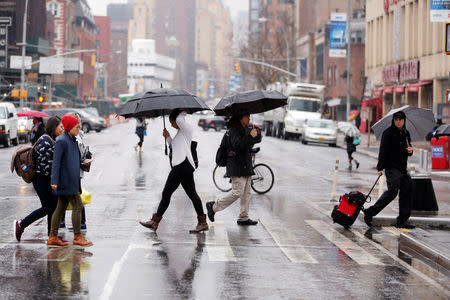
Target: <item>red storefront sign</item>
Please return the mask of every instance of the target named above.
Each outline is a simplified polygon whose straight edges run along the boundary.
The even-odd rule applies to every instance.
[[[419,78],[419,62],[417,59],[416,61],[412,61],[400,64],[400,81],[403,82],[403,81],[418,80]]]
[[[383,72],[382,77],[384,83],[398,82],[399,70],[399,65],[392,65],[394,66],[390,66],[383,68]]]
[[[394,87],[396,88],[394,89],[396,93],[404,93],[405,89],[406,88],[402,85],[398,85]]]
[[[383,92],[383,87],[379,87],[381,88],[378,88],[374,90],[373,91],[373,97],[376,98],[381,96]]]
[[[384,4],[384,9],[386,14],[389,10],[390,5],[397,4],[397,1],[399,0],[383,0]]]
[[[408,84],[407,89],[408,92],[419,92],[419,88],[422,86],[427,85],[432,83],[434,81],[421,81],[416,83]]]
[[[394,89],[394,86],[385,86],[383,89],[384,93],[387,93],[392,94]]]

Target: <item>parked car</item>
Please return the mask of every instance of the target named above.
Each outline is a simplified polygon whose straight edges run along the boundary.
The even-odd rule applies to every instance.
[[[200,118],[198,122],[198,126],[202,127],[204,131],[208,131],[211,128],[216,129],[214,130],[219,131],[225,128],[226,130],[227,126],[227,125],[226,121],[224,117],[220,116],[211,115],[206,117]]]
[[[308,142],[321,143],[327,144],[330,146],[336,146],[337,138],[337,128],[332,120],[324,119],[312,119],[306,121],[304,128],[304,133],[301,140],[303,144],[307,144]]]
[[[49,108],[42,111],[46,113],[50,116],[57,116],[61,117],[71,112],[75,112],[79,114],[81,118],[82,130],[87,134],[90,130],[94,130],[99,133],[104,127],[106,125],[106,121],[104,119],[97,117],[91,115],[82,109],[72,108]]]
[[[16,109],[12,103],[1,102],[0,105],[0,141],[5,147],[9,147],[11,144],[16,145],[18,144],[18,119]]]

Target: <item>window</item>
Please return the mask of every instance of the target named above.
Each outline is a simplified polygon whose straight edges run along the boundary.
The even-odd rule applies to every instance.
[[[277,14],[277,20],[281,21],[286,20],[286,11],[278,11]]]
[[[302,78],[306,78],[307,76],[307,59],[302,59],[300,62],[300,77]]]
[[[100,42],[101,41],[97,40],[95,42],[95,48],[98,49],[100,48]]]
[[[337,66],[334,66],[334,86],[338,85],[337,84],[338,76],[338,70]]]
[[[53,2],[50,2],[48,6],[48,10],[51,14],[51,15],[55,17],[59,17],[59,8],[57,3]]]
[[[332,78],[332,67],[328,67],[327,80],[327,85],[331,85],[332,83],[333,82],[331,76]]]
[[[323,66],[324,60],[324,47],[323,43],[316,46],[316,76],[319,80],[319,78],[323,78],[323,72],[324,64]]]

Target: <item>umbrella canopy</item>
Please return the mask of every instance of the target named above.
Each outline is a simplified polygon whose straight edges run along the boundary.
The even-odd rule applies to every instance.
[[[381,139],[382,134],[387,128],[391,126],[392,122],[393,114],[400,111],[404,112],[406,116],[406,129],[410,132],[411,141],[422,141],[430,130],[434,127],[436,122],[433,113],[428,109],[424,109],[406,105],[400,108],[391,110],[387,115],[373,125],[372,128],[375,134],[377,139]]]
[[[351,137],[360,137],[360,132],[358,128],[353,124],[349,122],[338,122],[337,127],[340,132]]]
[[[202,99],[182,89],[175,89],[162,88],[150,90],[144,93],[137,94],[131,97],[121,108],[117,114],[126,117],[156,117],[167,114],[174,109],[178,109],[185,110],[189,113],[205,110],[211,110]]]
[[[226,96],[221,99],[214,109],[215,113],[222,116],[232,115],[236,112],[240,110],[247,110],[251,114],[261,113],[281,107],[287,104],[287,97],[277,91],[268,91],[255,90],[251,91],[248,91]]]
[[[49,117],[49,115],[43,112],[31,110],[27,110],[29,111],[21,111],[17,113],[17,116],[22,117],[30,117],[45,118]]]
[[[436,130],[436,135],[450,135],[450,124],[446,124],[439,126]]]

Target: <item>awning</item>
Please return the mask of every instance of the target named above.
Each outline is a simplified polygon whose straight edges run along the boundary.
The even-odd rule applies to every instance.
[[[332,107],[340,105],[341,101],[341,99],[339,98],[334,98],[329,100],[325,103],[330,107]]]
[[[396,85],[394,89],[396,93],[400,93],[400,94],[404,93],[405,89],[404,85]]]
[[[387,93],[392,94],[394,89],[394,86],[385,86],[383,89],[384,93]]]
[[[373,90],[373,96],[375,97],[379,97],[381,96],[383,91],[383,87],[378,87],[380,88],[375,88],[377,89]]]
[[[419,82],[410,84],[407,85],[407,91],[410,92],[418,92],[420,87],[426,85],[433,83],[433,81],[423,81]]]

